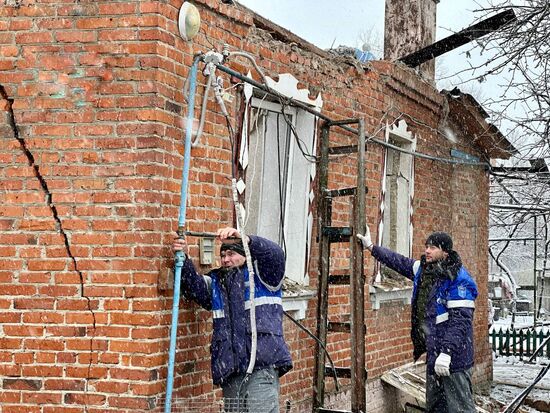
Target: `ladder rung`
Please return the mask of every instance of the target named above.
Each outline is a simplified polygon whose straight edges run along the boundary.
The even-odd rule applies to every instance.
[[[351,323],[349,322],[328,322],[328,326],[327,327],[329,331],[334,332],[339,332],[350,333],[351,329]]]
[[[349,187],[351,188],[346,188],[330,190],[327,190],[326,193],[330,198],[345,196],[355,195],[357,188],[355,187]],[[365,187],[365,193],[368,193],[368,187]]]
[[[335,367],[336,372],[336,376],[339,378],[351,378],[351,368],[349,367]],[[333,378],[334,376],[334,371],[330,365],[325,365],[325,378]],[[364,374],[365,380],[367,377],[367,371],[365,367],[365,376]]]
[[[349,119],[334,120],[326,121],[323,127],[339,126],[343,125],[356,124],[360,122],[360,120],[356,118],[347,118]]]
[[[354,195],[356,192],[356,187],[350,187],[352,188],[348,188],[336,189],[327,191],[327,195],[332,198],[337,197]]]
[[[331,322],[329,321],[327,325],[327,329],[331,332],[339,332],[350,333],[351,331],[351,323],[349,322]],[[366,335],[366,325],[363,325],[363,335]]]
[[[351,368],[347,367],[334,367],[334,371],[331,366],[329,365],[325,365],[325,377],[333,377],[335,369],[336,373],[337,378],[351,378]]]
[[[358,151],[358,147],[355,145],[347,145],[349,146],[345,146],[331,147],[328,149],[329,155],[333,155],[346,154],[356,153]]]
[[[340,242],[348,242],[352,234],[352,229],[349,227],[335,227],[325,226],[322,231],[323,235],[329,237],[329,242],[333,243]]]
[[[328,278],[328,283],[332,285],[349,285],[350,283],[350,277],[347,273],[343,275],[329,275]]]

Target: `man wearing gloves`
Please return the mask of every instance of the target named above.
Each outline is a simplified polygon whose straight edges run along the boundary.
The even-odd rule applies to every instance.
[[[182,291],[185,297],[193,300],[205,309],[213,311],[213,329],[211,345],[211,364],[213,383],[222,386],[225,412],[279,413],[279,378],[292,368],[291,356],[283,336],[282,315],[282,282],[285,270],[285,259],[283,251],[276,243],[258,236],[248,236],[244,241],[236,229],[227,227],[218,230],[217,236],[222,242],[220,249],[222,267],[213,270],[204,276],[198,274],[191,260],[186,258],[182,271]],[[243,241],[248,243],[254,271],[254,302],[256,322],[251,326],[250,311],[251,304],[249,274],[247,267]],[[251,347],[252,327],[257,331],[257,344],[253,373],[246,374],[252,354]],[[173,244],[173,250],[188,252],[185,239],[177,238]]]
[[[364,235],[357,234],[363,245],[378,261],[413,281],[413,290],[411,316],[412,320],[411,336],[413,344],[415,362],[425,351],[427,368],[426,383],[426,411],[434,413],[456,413],[460,412],[475,413],[471,380],[474,355],[473,340],[473,324],[474,302],[478,294],[476,284],[468,272],[462,265],[460,256],[454,251],[451,237],[446,232],[434,232],[427,239],[425,245],[425,253],[419,261],[409,258],[383,247],[373,245],[368,226]]]

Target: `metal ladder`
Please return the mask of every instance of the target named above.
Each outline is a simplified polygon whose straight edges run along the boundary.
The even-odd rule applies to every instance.
[[[363,119],[348,119],[340,121],[327,121],[321,126],[320,159],[318,180],[319,202],[319,215],[318,219],[319,261],[318,297],[317,320],[317,336],[322,343],[327,343],[327,334],[332,332],[349,333],[351,357],[350,367],[336,367],[336,377],[351,378],[351,413],[366,412],[366,392],[365,385],[367,377],[365,358],[365,338],[364,291],[363,248],[355,235],[364,231],[366,221],[365,212],[365,198],[367,190],[365,186],[365,140]],[[328,182],[330,155],[352,154],[357,152],[357,187],[328,190]],[[331,322],[328,318],[329,293],[331,284],[350,284],[350,322]],[[325,379],[332,369],[325,365],[325,351],[316,343],[316,357],[314,381],[313,413],[349,412],[324,408]],[[330,261],[331,243],[349,242],[350,256],[350,275],[330,275]],[[353,203],[350,227],[332,227],[332,202],[335,197],[350,196]],[[330,147],[329,133],[331,127],[358,124],[357,145],[334,147]]]

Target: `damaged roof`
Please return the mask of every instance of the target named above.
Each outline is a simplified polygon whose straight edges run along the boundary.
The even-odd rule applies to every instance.
[[[449,120],[468,137],[471,137],[473,143],[479,147],[484,151],[488,158],[494,158],[507,159],[519,152],[506,138],[495,125],[485,120],[490,117],[483,108],[471,94],[461,92],[457,87],[450,91],[442,90],[442,95],[446,97],[449,107]]]

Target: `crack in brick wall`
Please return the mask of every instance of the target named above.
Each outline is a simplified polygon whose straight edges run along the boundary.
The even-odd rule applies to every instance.
[[[42,175],[39,168],[35,161],[35,157],[28,147],[25,139],[20,136],[15,117],[13,106],[14,99],[9,97],[3,85],[0,85],[0,95],[7,103],[8,120],[13,133],[13,137],[17,140],[27,160],[30,167],[32,167],[34,174],[40,185],[46,197],[46,202],[51,211],[56,224],[56,227],[63,240],[66,252],[73,264],[75,270],[79,276],[80,284],[80,297],[86,299],[88,311],[91,313],[93,321],[92,325],[94,332],[96,328],[96,318],[95,313],[91,305],[91,301],[89,297],[84,294],[84,276],[82,272],[78,267],[77,261],[72,252],[68,236],[64,229],[56,206],[52,200],[52,194],[45,179]],[[90,361],[88,367],[88,377],[90,376],[92,360],[94,337],[90,337]],[[85,393],[88,389],[88,378],[86,378]],[[85,411],[89,410],[84,405]]]

